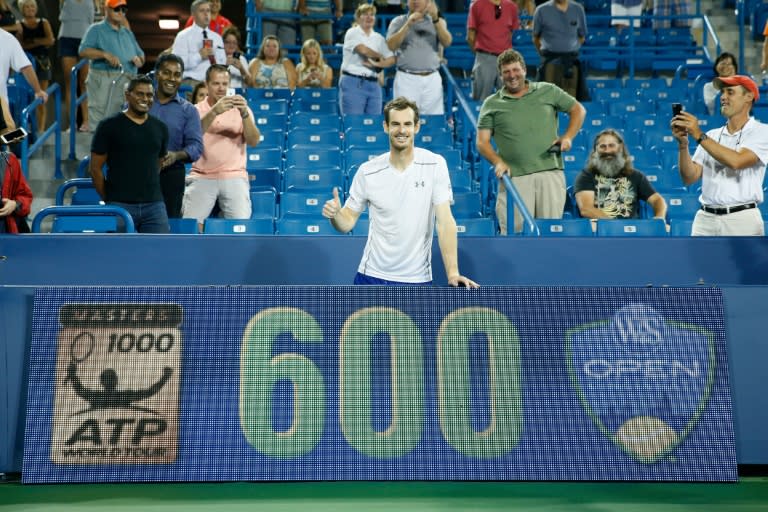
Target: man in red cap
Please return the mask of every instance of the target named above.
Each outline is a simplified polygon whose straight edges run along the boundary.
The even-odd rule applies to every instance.
[[[752,79],[741,74],[728,77],[718,77],[712,82],[721,93],[720,111],[727,121],[725,125],[705,132],[700,128],[698,118],[687,112],[683,112],[673,118],[671,124],[673,134],[679,143],[678,160],[681,177],[686,187],[702,179],[700,199],[701,207],[695,217],[692,229],[692,236],[764,236],[764,223],[757,205],[763,201],[762,187],[768,156],[768,127],[750,116],[751,107],[759,98],[758,87]],[[699,144],[692,158],[688,150],[689,141],[688,135]]]

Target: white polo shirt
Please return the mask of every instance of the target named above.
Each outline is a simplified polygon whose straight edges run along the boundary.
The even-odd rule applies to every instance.
[[[420,148],[414,148],[414,161],[402,172],[390,165],[388,152],[361,165],[353,180],[345,207],[360,213],[369,208],[369,235],[358,271],[369,276],[387,280],[411,283],[424,283],[432,280],[431,252],[435,221],[435,206],[453,201],[451,185],[445,159],[441,156]]]
[[[768,125],[763,124],[751,117],[741,130],[732,134],[728,132],[727,126],[709,130],[706,135],[725,147],[735,150],[743,148],[751,150],[758,158],[758,162],[753,166],[739,170],[729,168],[717,161],[700,145],[696,150],[691,160],[703,166],[702,181],[702,190],[699,200],[703,205],[719,207],[739,205],[752,202],[760,203],[764,200],[762,187],[768,158]]]

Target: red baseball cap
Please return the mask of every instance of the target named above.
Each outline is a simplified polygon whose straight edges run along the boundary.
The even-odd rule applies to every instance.
[[[112,9],[114,9],[120,6],[128,5],[127,4],[127,0],[106,0],[106,6]]]
[[[759,92],[757,84],[748,76],[740,75],[735,75],[727,77],[716,77],[713,81],[714,86],[718,91],[726,87],[740,85],[744,87],[753,94],[754,102],[759,101]]]

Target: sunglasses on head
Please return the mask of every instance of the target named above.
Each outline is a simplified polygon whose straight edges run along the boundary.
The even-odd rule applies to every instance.
[[[123,13],[123,14],[127,13],[128,9],[128,7],[124,5],[122,5],[112,9],[114,10],[112,11]]]
[[[499,4],[500,5],[495,5],[495,19],[499,19],[501,15],[502,11],[501,5]]]

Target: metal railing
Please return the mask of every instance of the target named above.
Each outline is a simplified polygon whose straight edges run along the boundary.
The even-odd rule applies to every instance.
[[[76,160],[76,156],[75,152],[76,148],[77,120],[77,113],[79,105],[87,99],[87,91],[83,91],[81,96],[77,97],[78,81],[78,73],[81,68],[89,62],[88,59],[82,59],[70,70],[70,93],[69,116],[69,151],[68,158],[71,160]]]
[[[28,178],[29,166],[29,159],[33,154],[42,149],[45,142],[49,137],[53,136],[55,142],[54,165],[54,179],[60,179],[64,178],[61,171],[61,155],[62,151],[61,140],[61,89],[58,84],[54,83],[45,91],[48,95],[48,101],[54,100],[55,119],[53,123],[43,132],[38,136],[36,141],[30,147],[28,137],[23,139],[21,143],[21,162],[23,171]],[[21,117],[21,126],[29,132],[31,124],[30,116],[36,115],[36,110],[38,106],[43,105],[43,101],[39,98],[35,98],[31,103],[22,110]]]

